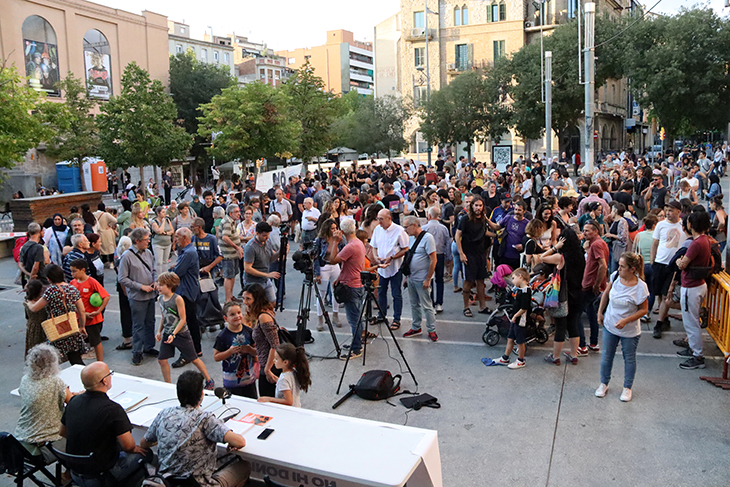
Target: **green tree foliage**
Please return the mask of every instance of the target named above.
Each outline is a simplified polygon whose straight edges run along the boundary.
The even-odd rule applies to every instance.
[[[42,100],[42,96],[37,92],[29,87],[25,78],[21,77],[14,66],[8,68],[3,62],[0,66],[0,168],[12,168],[16,162],[22,160],[27,151],[52,135],[50,128],[44,125],[41,115],[34,112]]]
[[[618,42],[624,53],[624,73],[630,79],[632,91],[644,107],[651,107],[651,112],[668,133],[678,135],[692,135],[698,131],[725,130],[730,112],[730,80],[728,70],[730,63],[730,25],[727,18],[721,18],[711,9],[697,6],[690,9],[682,8],[674,17],[659,16],[639,22]]]
[[[337,99],[332,93],[324,91],[324,84],[321,78],[315,76],[314,70],[308,61],[284,84],[283,89],[288,98],[289,110],[292,118],[301,123],[301,133],[298,140],[298,145],[292,153],[304,161],[310,161],[313,157],[322,155],[330,148],[333,141],[332,125],[338,113]]]
[[[89,98],[83,80],[74,77],[72,73],[68,72],[65,79],[57,83],[57,86],[65,96],[65,103],[46,102],[41,110],[45,120],[54,129],[54,135],[49,141],[47,152],[49,156],[61,160],[70,161],[78,165],[87,157],[98,155],[99,145],[98,130],[92,112],[96,104],[93,100]]]
[[[212,145],[207,152],[214,157],[224,160],[253,160],[270,157],[295,150],[301,127],[298,121],[293,120],[288,112],[288,99],[283,91],[256,81],[243,87],[230,87],[223,90],[221,94],[214,97],[210,103],[203,105],[198,134],[206,138],[212,138],[214,131],[217,135]]]
[[[177,109],[171,97],[164,90],[162,83],[158,80],[151,80],[147,72],[132,61],[125,69],[122,79],[122,89],[121,94],[112,98],[100,108],[102,112],[97,118],[100,141],[100,154],[111,169],[119,168],[153,166],[167,167],[172,160],[184,158],[192,142],[192,137],[180,126],[176,124]]]

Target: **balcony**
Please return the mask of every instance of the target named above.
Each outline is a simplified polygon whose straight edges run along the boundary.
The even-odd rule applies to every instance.
[[[463,72],[471,70],[474,68],[473,62],[465,60],[461,61],[447,64],[447,73],[450,75],[457,75]]]
[[[352,70],[350,70],[350,79],[353,80],[361,81],[362,82],[373,83],[373,78],[371,75],[365,74]]]
[[[412,28],[405,37],[406,42],[412,42],[425,41],[426,37],[426,31],[428,30],[428,40],[431,41],[435,34],[435,29],[428,29],[422,27],[420,28]]]

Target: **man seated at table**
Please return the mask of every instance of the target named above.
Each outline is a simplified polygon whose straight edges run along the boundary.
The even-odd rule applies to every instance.
[[[109,471],[118,482],[120,487],[137,485],[143,477],[144,472],[140,465],[140,460],[151,461],[153,456],[150,450],[137,446],[131,432],[133,427],[124,409],[117,403],[108,398],[107,393],[111,388],[113,373],[105,363],[97,361],[85,367],[81,372],[80,377],[85,389],[84,393],[71,398],[62,417],[60,435],[66,437],[66,453],[77,455],[88,455],[92,453],[96,466],[101,471]],[[79,487],[97,487],[102,484],[96,479],[82,478],[77,475],[91,472],[75,472],[71,469],[72,478]]]
[[[221,469],[219,468],[217,454],[217,443],[227,443],[229,449],[237,450],[245,446],[245,439],[226,426],[213,413],[202,411],[199,407],[204,397],[203,390],[205,379],[199,371],[188,370],[179,377],[177,383],[177,396],[181,406],[168,408],[160,412],[153,421],[141,442],[146,449],[158,444],[159,472],[163,477],[173,476],[184,477],[192,476],[203,487],[242,487],[248,480],[251,468],[249,463],[239,459]]]

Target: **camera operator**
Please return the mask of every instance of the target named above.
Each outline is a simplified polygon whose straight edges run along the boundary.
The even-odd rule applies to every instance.
[[[340,224],[341,231],[334,230],[328,246],[329,263],[333,265],[343,264],[338,281],[349,288],[349,298],[345,303],[346,314],[353,336],[351,346],[350,358],[356,358],[362,356],[362,329],[358,329],[358,320],[365,295],[365,290],[362,283],[361,276],[364,267],[365,257],[365,246],[356,236],[356,225],[354,220],[349,218],[343,220]],[[343,233],[347,241],[346,245],[338,252],[338,242],[342,240]],[[341,358],[347,361],[347,354],[343,354]]]
[[[275,287],[271,279],[278,279],[280,276],[279,272],[269,272],[269,266],[270,262],[278,258],[279,252],[274,253],[272,249],[267,249],[266,245],[273,227],[268,222],[259,222],[256,226],[256,236],[248,242],[244,249],[244,280],[246,285],[255,283],[259,284],[264,288],[268,300],[272,303],[276,303],[276,294]],[[283,251],[288,252],[288,248]]]

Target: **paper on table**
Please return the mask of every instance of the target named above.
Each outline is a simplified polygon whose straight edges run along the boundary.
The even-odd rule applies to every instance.
[[[243,422],[234,420],[228,420],[225,424],[235,433],[242,435],[249,431],[253,426],[253,424]]]
[[[154,407],[149,406],[145,407],[143,406],[138,409],[128,414],[129,419],[131,423],[137,426],[149,427],[157,415],[162,409]]]
[[[126,390],[111,399],[119,404],[127,411],[141,403],[142,401],[146,400],[148,396],[144,394],[136,392]]]

